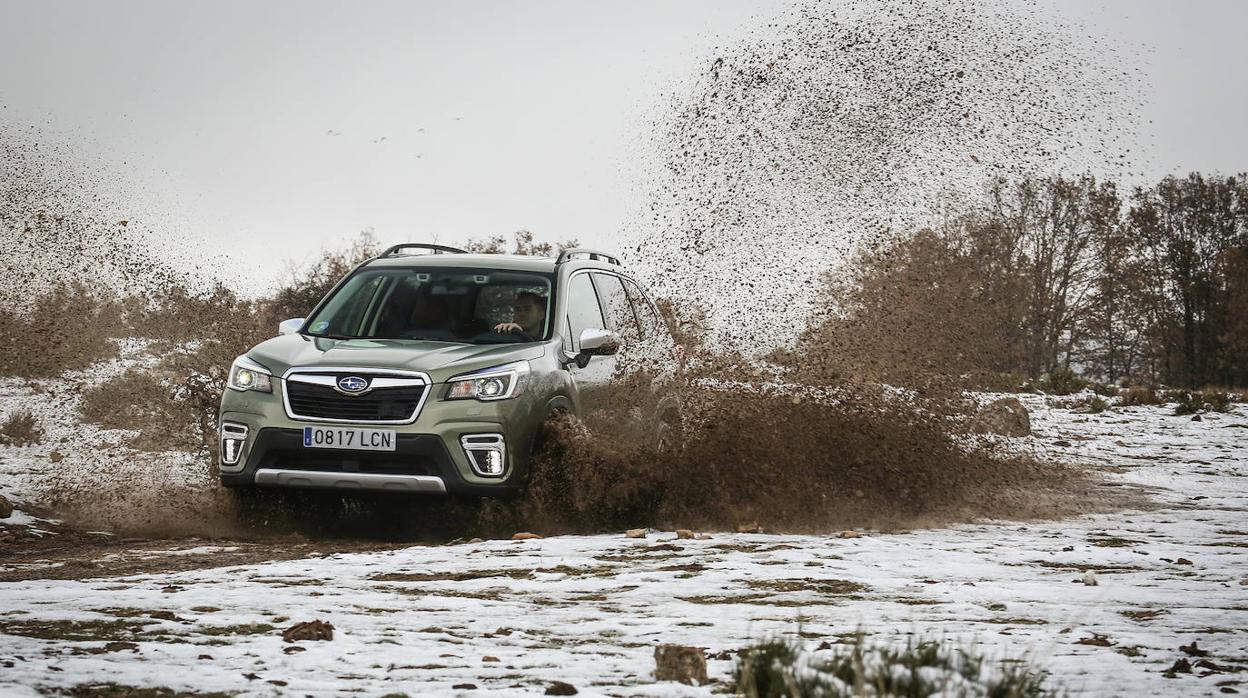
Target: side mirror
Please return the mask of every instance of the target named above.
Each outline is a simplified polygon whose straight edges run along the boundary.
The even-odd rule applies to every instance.
[[[618,336],[609,330],[594,328],[586,328],[579,335],[580,353],[585,356],[596,356],[613,355],[618,352],[620,344]]]
[[[306,318],[295,318],[285,320],[279,323],[279,335],[284,335],[295,334],[301,329],[305,322]]]

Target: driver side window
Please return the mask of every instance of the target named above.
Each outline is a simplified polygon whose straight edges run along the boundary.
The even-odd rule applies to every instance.
[[[570,353],[575,354],[580,352],[579,337],[584,329],[605,329],[601,307],[589,274],[582,273],[571,278],[565,291],[567,299],[567,320],[570,333],[564,340],[564,348]]]
[[[640,328],[620,277],[604,273],[593,273],[594,284],[597,289],[609,324],[605,329],[610,329],[619,334],[625,344],[635,342],[641,339]]]

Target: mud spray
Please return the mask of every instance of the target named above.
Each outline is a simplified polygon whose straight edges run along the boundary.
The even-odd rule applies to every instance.
[[[648,203],[629,224],[633,245],[627,261],[695,332],[685,339],[694,357],[681,385],[688,415],[680,451],[656,457],[653,443],[586,434],[577,424],[562,422],[540,460],[530,498],[515,504],[408,506],[402,520],[349,505],[330,528],[373,536],[414,535],[430,526],[470,533],[593,531],[648,525],[724,529],[755,522],[770,530],[817,531],[853,526],[916,526],[982,517],[1053,516],[1097,505],[1075,470],[1006,453],[963,432],[959,397],[907,391],[860,380],[838,346],[794,343],[813,318],[836,310],[825,289],[858,254],[981,203],[987,183],[994,179],[1060,172],[1128,173],[1138,82],[1111,45],[1035,11],[987,3],[896,1],[801,4],[752,38],[706,58],[701,72],[675,87],[649,125],[642,177]],[[165,278],[118,221],[82,213],[99,204],[88,176],[48,175],[48,161],[32,169],[29,138],[7,149],[3,207],[6,276],[23,264],[10,251],[21,248],[50,263],[11,279],[90,278],[100,269],[152,293],[186,280]],[[209,457],[191,457],[196,475],[154,491],[133,469],[93,469],[91,478],[66,477],[56,499],[77,511],[135,511],[148,527],[183,534],[197,522],[233,520],[211,483]],[[797,358],[781,370],[759,359],[778,348]],[[105,491],[121,502],[104,508],[82,504]],[[833,384],[815,385],[811,376],[841,376]],[[133,524],[137,517],[123,516],[106,523]],[[836,358],[837,371],[815,370]]]

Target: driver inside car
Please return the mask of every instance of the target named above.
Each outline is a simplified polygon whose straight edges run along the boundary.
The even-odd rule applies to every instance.
[[[513,321],[500,323],[493,328],[496,333],[512,333],[524,335],[530,342],[542,336],[546,317],[546,301],[544,297],[529,290],[518,293],[512,307],[513,313]]]

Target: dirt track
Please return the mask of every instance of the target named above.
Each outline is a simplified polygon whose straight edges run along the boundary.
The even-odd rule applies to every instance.
[[[310,540],[299,534],[246,539],[207,539],[196,537],[165,539],[153,539],[118,536],[102,532],[86,532],[46,521],[38,526],[49,534],[40,536],[26,535],[0,543],[0,582],[35,580],[80,580],[104,577],[121,577],[140,574],[167,574],[186,571],[252,564],[345,552],[370,552],[394,548],[400,545],[366,541]]]

